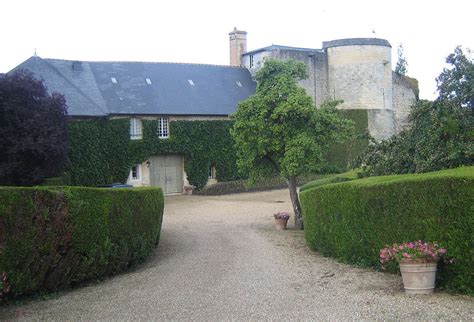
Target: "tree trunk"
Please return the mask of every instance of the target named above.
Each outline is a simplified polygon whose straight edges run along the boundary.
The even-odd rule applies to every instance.
[[[294,212],[295,225],[296,229],[298,229],[302,230],[303,228],[303,221],[300,204],[298,195],[297,190],[297,180],[296,176],[289,176],[291,177],[287,178],[287,182],[290,194],[290,198],[293,206]]]

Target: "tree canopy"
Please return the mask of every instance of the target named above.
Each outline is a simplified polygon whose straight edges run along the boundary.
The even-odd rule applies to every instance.
[[[307,78],[307,66],[303,63],[292,60],[284,61],[272,60],[265,60],[264,66],[256,73],[257,88],[255,94],[239,104],[236,112],[233,116],[234,124],[231,132],[236,144],[239,168],[253,179],[268,176],[276,173],[286,178],[289,188],[295,214],[295,222],[297,226],[302,225],[298,197],[296,191],[296,177],[309,173],[316,173],[321,170],[323,163],[323,153],[328,147],[330,143],[341,141],[350,134],[351,126],[351,121],[341,118],[335,108],[337,102],[328,103],[316,109],[312,98],[306,94],[305,90],[298,85],[298,81]]]
[[[398,58],[396,66],[394,72],[401,75],[406,75],[408,71],[408,63],[404,55],[404,50],[402,44],[400,44],[397,50],[397,54]]]
[[[0,185],[32,185],[40,183],[44,178],[55,176],[61,172],[67,164],[68,142],[67,121],[66,117],[67,111],[66,102],[63,95],[56,93],[49,95],[42,81],[35,79],[29,71],[20,70],[0,77]]]
[[[471,108],[471,110],[474,106],[474,65],[470,49],[466,50],[466,55],[460,46],[458,46],[453,53],[446,58],[446,62],[451,66],[448,68],[444,68],[443,71],[436,80],[439,94],[438,101],[443,100],[447,100],[459,105]]]
[[[377,175],[436,171],[442,169],[474,164],[474,117],[472,108],[474,83],[472,59],[464,55],[459,46],[452,55],[448,55],[447,62],[453,66],[445,68],[437,79],[438,83],[439,97],[433,102],[422,100],[413,106],[409,118],[409,126],[398,134],[387,140],[370,145],[365,153],[360,156],[355,162],[355,166],[363,166],[370,175]]]

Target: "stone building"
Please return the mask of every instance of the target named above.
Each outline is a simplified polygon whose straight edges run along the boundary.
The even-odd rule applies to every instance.
[[[299,48],[275,45],[247,52],[246,32],[235,29],[229,34],[230,56],[230,66],[168,63],[124,62],[99,62],[46,59],[34,56],[22,63],[14,69],[28,69],[44,82],[49,91],[63,93],[67,101],[69,115],[76,120],[95,118],[130,118],[130,140],[142,140],[142,120],[153,120],[157,122],[158,138],[165,140],[171,136],[169,123],[178,120],[226,120],[236,109],[238,103],[255,93],[256,85],[252,77],[267,57],[279,59],[294,59],[302,61],[309,67],[309,78],[300,83],[314,99],[317,106],[328,99],[343,99],[342,109],[367,110],[367,127],[371,135],[377,139],[388,138],[404,125],[409,108],[415,100],[414,92],[405,78],[394,74],[391,70],[391,47],[387,40],[362,38],[336,40],[323,43],[322,49]],[[136,186],[161,186],[166,193],[181,192],[188,183],[184,165],[186,161],[182,155],[150,155],[139,164],[131,165],[128,182]],[[210,184],[215,182],[216,168],[208,168]]]
[[[345,109],[363,109],[367,111],[369,133],[377,140],[385,139],[400,131],[406,123],[410,108],[416,100],[415,91],[410,80],[406,77],[395,74],[391,69],[391,45],[387,40],[375,38],[356,38],[335,40],[324,42],[321,49],[302,48],[274,45],[246,52],[246,32],[235,29],[230,34],[230,65],[246,67],[253,75],[261,66],[266,58],[280,59],[284,60],[291,59],[302,61],[308,66],[309,77],[299,83],[315,101],[317,106],[327,100],[337,99],[344,101],[338,108]]]

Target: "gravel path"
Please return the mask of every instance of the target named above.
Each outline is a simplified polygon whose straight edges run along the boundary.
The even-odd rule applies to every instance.
[[[306,248],[302,231],[292,230],[292,220],[288,231],[275,231],[273,223],[272,212],[291,209],[287,189],[269,192],[251,193],[214,197],[190,196],[167,196],[165,203],[165,217],[160,245],[150,261],[133,271],[104,281],[61,294],[54,299],[32,302],[22,306],[9,306],[0,308],[0,319],[77,320],[212,320],[310,319],[321,320],[334,319],[470,320],[474,320],[474,299],[466,296],[454,296],[440,291],[431,296],[406,296],[403,292],[401,277],[348,266],[323,257]]]

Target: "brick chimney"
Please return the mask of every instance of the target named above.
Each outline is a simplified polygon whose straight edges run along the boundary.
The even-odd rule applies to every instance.
[[[230,51],[230,66],[236,66],[241,67],[241,55],[247,52],[246,36],[247,32],[243,31],[239,31],[235,26],[233,31],[229,33]]]

